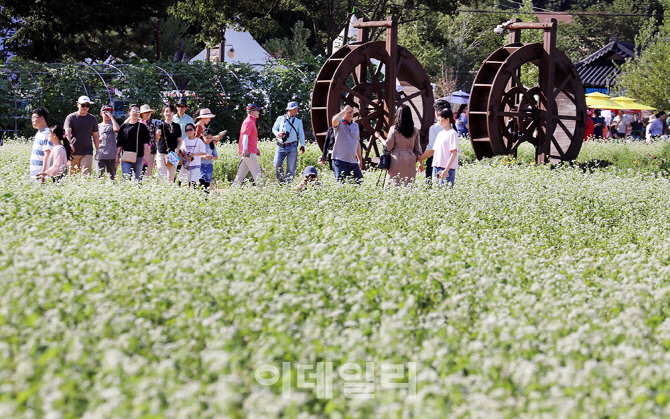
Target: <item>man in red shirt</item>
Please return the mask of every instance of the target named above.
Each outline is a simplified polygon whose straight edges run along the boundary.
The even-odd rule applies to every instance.
[[[242,183],[249,172],[251,172],[253,179],[257,183],[261,176],[261,170],[258,161],[258,156],[260,156],[260,152],[257,147],[258,137],[256,122],[260,115],[261,108],[255,104],[249,104],[246,109],[248,114],[242,125],[239,140],[239,152],[241,159],[237,174],[233,182],[233,187]]]

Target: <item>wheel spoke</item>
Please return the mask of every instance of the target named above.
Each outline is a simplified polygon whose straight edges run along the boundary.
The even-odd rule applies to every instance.
[[[555,100],[556,98],[563,90],[567,84],[571,79],[574,75],[570,72],[567,77],[565,77],[561,84],[557,89],[553,91],[552,96],[552,100]]]
[[[555,115],[554,118],[559,119],[569,120],[576,121],[578,120],[578,117],[574,116],[562,115]]]
[[[498,112],[497,111],[496,116],[509,117],[515,118],[522,117],[526,117],[530,118],[534,117],[534,113],[530,112]]]
[[[379,81],[378,76],[373,70],[375,70],[372,68],[372,64],[369,60],[367,64],[368,65],[368,69],[371,77],[371,82],[376,95],[377,95],[377,99],[380,100],[383,96],[381,92],[383,91],[383,87]],[[381,68],[381,64],[380,66],[377,68]]]
[[[511,75],[517,85],[516,87],[520,89],[522,91],[521,92],[528,102],[528,105],[532,107],[534,110],[538,110],[537,105],[533,96],[529,94],[528,90],[523,87],[523,85],[520,80],[516,72],[510,72]]]
[[[347,86],[343,84],[341,84],[342,89],[351,95],[352,95],[356,97],[367,104],[373,105],[373,104],[372,100],[357,92]]]
[[[424,94],[426,92],[425,89],[421,90],[403,98],[396,101],[396,106],[399,106],[404,103]]]
[[[519,137],[517,141],[513,144],[512,144],[510,151],[517,149],[519,145],[525,141],[526,141],[530,142],[529,138],[533,138],[532,137],[534,133],[537,128],[537,121],[533,120],[529,126],[525,128],[524,133],[523,135]]]

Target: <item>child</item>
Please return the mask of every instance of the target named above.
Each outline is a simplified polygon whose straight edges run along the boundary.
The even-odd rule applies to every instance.
[[[301,191],[306,188],[310,186],[320,186],[320,182],[318,180],[318,172],[314,166],[308,166],[304,169],[303,174],[304,178],[295,188],[296,191]]]
[[[218,159],[218,153],[215,146],[214,135],[213,130],[206,128],[203,132],[203,139],[206,151],[206,155],[201,157],[200,178],[199,177],[200,185],[204,187],[205,191],[208,192],[212,181],[213,169],[213,162]]]
[[[182,159],[182,168],[179,173],[178,180],[181,181],[187,181],[191,186],[195,187],[200,177],[201,157],[207,154],[206,152],[205,145],[200,138],[195,137],[195,125],[189,122],[185,127],[185,131],[188,137],[182,142],[180,152]]]
[[[438,115],[438,123],[444,129],[437,136],[434,146],[433,163],[433,182],[443,186],[446,177],[446,182],[451,184],[452,188],[455,181],[456,171],[458,167],[458,152],[459,138],[458,134],[454,129],[455,122],[453,112],[449,109],[442,109]]]
[[[57,125],[50,128],[49,140],[54,144],[45,172],[42,172],[37,175],[45,183],[48,177],[50,177],[56,182],[64,176],[67,168],[68,161],[72,159],[70,142],[65,136],[65,132],[62,126]]]

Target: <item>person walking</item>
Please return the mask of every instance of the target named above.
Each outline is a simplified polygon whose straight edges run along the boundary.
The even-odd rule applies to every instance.
[[[260,180],[262,173],[258,161],[258,157],[260,156],[260,152],[257,146],[258,140],[258,135],[256,123],[260,115],[261,108],[255,104],[250,104],[246,107],[247,117],[242,124],[238,146],[239,154],[241,159],[238,170],[232,185],[234,186],[239,185],[243,182],[248,173],[251,172],[253,178],[256,183]]]
[[[213,177],[214,161],[218,160],[218,153],[216,149],[213,130],[206,128],[202,136],[202,141],[204,142],[206,154],[201,157],[201,161],[200,176],[199,180],[200,184],[208,194]]]
[[[335,115],[331,121],[335,135],[335,142],[333,148],[332,158],[334,175],[338,182],[344,182],[347,178],[351,178],[357,183],[361,183],[363,179],[362,170],[363,166],[359,127],[357,123],[353,121],[353,109],[349,104],[341,108],[341,112]]]
[[[114,181],[118,166],[118,162],[116,159],[116,148],[117,150],[116,134],[120,128],[119,124],[113,116],[113,108],[110,106],[104,106],[101,110],[101,114],[103,122],[98,125],[100,144],[97,167],[101,176],[107,173],[110,177]]]
[[[45,108],[39,107],[33,110],[31,118],[32,125],[37,131],[34,139],[29,163],[30,179],[32,183],[36,183],[38,179],[38,174],[42,173],[46,171],[49,156],[54,145],[50,140],[50,132],[47,121],[48,117],[48,112]]]
[[[195,126],[196,128],[196,137],[202,138],[203,133],[209,123],[216,115],[211,112],[209,108],[203,108],[197,113]],[[225,130],[220,132],[215,136],[212,137],[214,142],[218,141],[225,135],[227,131]]]
[[[155,163],[155,159],[157,152],[157,142],[161,139],[162,133],[161,129],[162,121],[158,119],[152,119],[151,116],[155,111],[149,104],[143,104],[140,109],[141,122],[147,127],[150,135],[150,152],[145,155],[146,169],[146,177],[152,177]]]
[[[132,171],[137,182],[141,181],[142,171],[144,163],[144,157],[150,153],[150,136],[149,131],[145,124],[140,122],[140,107],[135,104],[131,104],[129,108],[129,122],[125,122],[121,125],[117,135],[117,161],[121,161],[123,177],[129,179]]]
[[[467,137],[468,133],[467,122],[468,124],[467,115],[467,104],[461,104],[458,110],[456,118],[456,124],[459,137]]]
[[[68,169],[68,173],[72,175],[79,172],[83,175],[89,175],[92,173],[93,157],[93,146],[95,145],[96,155],[99,150],[99,144],[98,123],[96,117],[88,112],[92,102],[88,96],[79,96],[77,103],[78,110],[68,115],[65,120],[64,126],[66,135],[74,150],[72,158],[69,162]]]
[[[404,104],[396,111],[394,124],[390,129],[387,139],[384,139],[382,135],[376,131],[375,134],[387,149],[391,156],[390,165],[387,171],[385,183],[391,185],[396,185],[400,184],[406,186],[414,182],[416,175],[416,164],[422,153],[419,135],[419,129],[415,128],[411,109],[408,105]]]
[[[434,108],[436,121],[435,124],[430,127],[429,132],[429,141],[423,153],[418,159],[419,165],[419,172],[423,172],[425,171],[427,179],[432,180],[432,173],[433,149],[437,136],[443,129],[439,122],[440,114],[443,109],[451,109],[451,106],[447,100],[443,99],[438,99],[434,104]],[[426,162],[425,167],[424,166],[424,161]]]
[[[438,135],[434,147],[433,172],[433,183],[440,185],[444,185],[445,181],[453,187],[458,166],[458,153],[459,137],[457,132],[454,128],[455,124],[453,113],[450,109],[443,109],[440,113],[439,122],[443,129]]]
[[[297,164],[298,152],[298,141],[300,144],[300,151],[303,155],[305,151],[305,134],[302,121],[297,116],[299,108],[297,102],[293,101],[288,103],[286,109],[287,113],[278,117],[275,122],[272,128],[272,132],[277,138],[277,146],[273,163],[277,180],[280,184],[289,183],[294,179]],[[284,160],[286,160],[286,172],[284,172]]]
[[[647,143],[651,143],[652,139],[650,132],[651,126],[652,128],[653,121],[655,121],[656,117],[653,113],[649,118],[648,121],[646,128],[645,138]]]
[[[53,179],[55,183],[65,175],[67,168],[67,162],[72,158],[71,151],[71,146],[68,140],[65,136],[65,131],[63,127],[59,125],[55,125],[49,131],[49,139],[54,145],[50,155],[48,166],[44,172],[38,174],[38,177],[41,178],[42,182],[46,182],[48,178]]]
[[[180,125],[173,121],[176,109],[171,103],[163,107],[162,114],[164,118],[161,125],[161,130],[162,134],[161,138],[157,143],[157,156],[156,163],[159,181],[166,180],[171,183],[174,182],[177,167],[169,158],[169,154],[173,152],[175,153],[180,149],[182,141],[182,133]]]
[[[195,122],[192,117],[185,113],[188,108],[187,99],[182,96],[176,105],[177,109],[177,114],[173,116],[172,121],[180,125],[182,136],[182,141],[188,137],[185,132],[185,128],[188,123],[195,124]]]
[[[203,141],[199,138],[195,136],[196,129],[194,124],[187,124],[185,128],[187,135],[187,139],[181,142],[180,153],[182,157],[182,167],[177,178],[180,182],[187,181],[190,186],[195,188],[199,182],[201,163],[201,157],[207,154]]]

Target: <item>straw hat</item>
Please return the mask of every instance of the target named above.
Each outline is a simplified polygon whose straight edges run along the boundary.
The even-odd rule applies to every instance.
[[[140,108],[140,114],[143,113],[149,112],[153,113],[156,111],[150,107],[151,106],[147,104],[143,104]]]
[[[200,110],[199,115],[195,118],[196,120],[202,118],[211,118],[215,117],[215,115],[211,113],[210,109],[208,108],[204,108]]]

